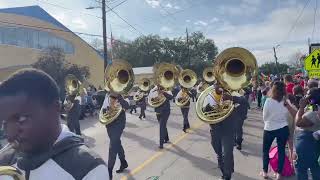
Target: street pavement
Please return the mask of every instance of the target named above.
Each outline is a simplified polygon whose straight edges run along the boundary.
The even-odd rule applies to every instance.
[[[187,133],[182,132],[182,124],[183,120],[180,110],[175,104],[171,104],[171,114],[168,123],[168,130],[171,144],[166,144],[163,150],[158,150],[159,142],[159,127],[153,109],[148,107],[146,114],[146,119],[140,120],[138,117],[140,109],[137,108],[138,112],[133,114],[127,113],[127,121],[126,128],[122,136],[122,143],[124,147],[129,166],[128,170],[121,174],[116,174],[115,170],[118,169],[120,164],[118,158],[114,169],[114,180],[158,180],[213,180],[221,178],[221,174],[218,168],[216,156],[210,144],[210,137],[209,126],[197,119],[195,111],[195,104],[192,102],[189,114],[189,119],[192,129]],[[262,139],[263,127],[262,112],[259,110],[249,110],[248,118],[245,122],[244,129],[244,139],[242,151],[234,150],[235,166],[234,180],[248,180],[263,179],[258,175],[262,167]],[[108,157],[109,139],[106,132],[106,128],[98,122],[98,116],[81,120],[81,127],[86,140],[87,145],[100,155],[107,161]],[[295,178],[287,178],[291,180]]]

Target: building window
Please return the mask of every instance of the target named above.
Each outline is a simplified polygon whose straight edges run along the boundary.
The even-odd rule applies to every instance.
[[[12,45],[21,47],[26,48],[41,49],[39,50],[45,49],[51,47],[57,47],[63,49],[65,53],[70,54],[74,54],[74,48],[73,44],[48,32],[33,29],[29,28],[19,27],[8,27],[0,26],[0,44],[7,45]]]

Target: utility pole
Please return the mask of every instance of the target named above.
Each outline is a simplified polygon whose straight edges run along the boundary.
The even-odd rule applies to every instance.
[[[278,63],[278,59],[276,53],[276,47],[280,46],[278,45],[279,46],[273,47],[274,53],[275,62],[277,75],[279,78],[279,74]]]
[[[188,30],[186,27],[187,44],[187,48],[188,48],[187,52],[188,60],[188,65],[189,67],[187,68],[190,68],[190,64],[191,65],[189,51],[190,51],[189,46],[189,39]]]
[[[106,68],[108,64],[107,49],[107,38],[106,23],[106,6],[105,2],[106,4],[105,0],[102,0],[102,13],[103,29],[103,44],[104,48],[103,46],[104,58],[104,71],[105,69]]]

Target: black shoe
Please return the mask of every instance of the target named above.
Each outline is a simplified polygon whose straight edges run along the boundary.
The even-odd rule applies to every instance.
[[[139,115],[139,119],[142,120],[142,117],[140,116]]]
[[[235,147],[239,150],[242,150],[242,145],[241,144],[237,144],[237,147]]]
[[[188,132],[186,131],[187,129],[187,125],[183,125],[183,130],[186,134]]]
[[[116,173],[121,173],[125,170],[124,169],[128,168],[128,164],[126,160],[123,160],[121,163],[120,167],[117,171],[116,169]]]
[[[109,179],[112,180],[112,169],[110,168],[108,168],[109,175]]]
[[[159,149],[163,149],[163,144],[160,144],[159,147]]]

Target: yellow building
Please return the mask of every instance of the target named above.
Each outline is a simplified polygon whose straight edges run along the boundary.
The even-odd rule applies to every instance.
[[[71,63],[89,67],[91,75],[89,80],[87,81],[97,87],[103,87],[104,77],[104,72],[103,57],[98,52],[82,39],[59,22],[39,6],[30,6],[26,7],[20,7],[16,8],[0,9],[0,82],[11,73],[21,68],[36,62],[41,54],[42,50],[51,47],[58,47],[64,50],[66,54],[66,60]]]

